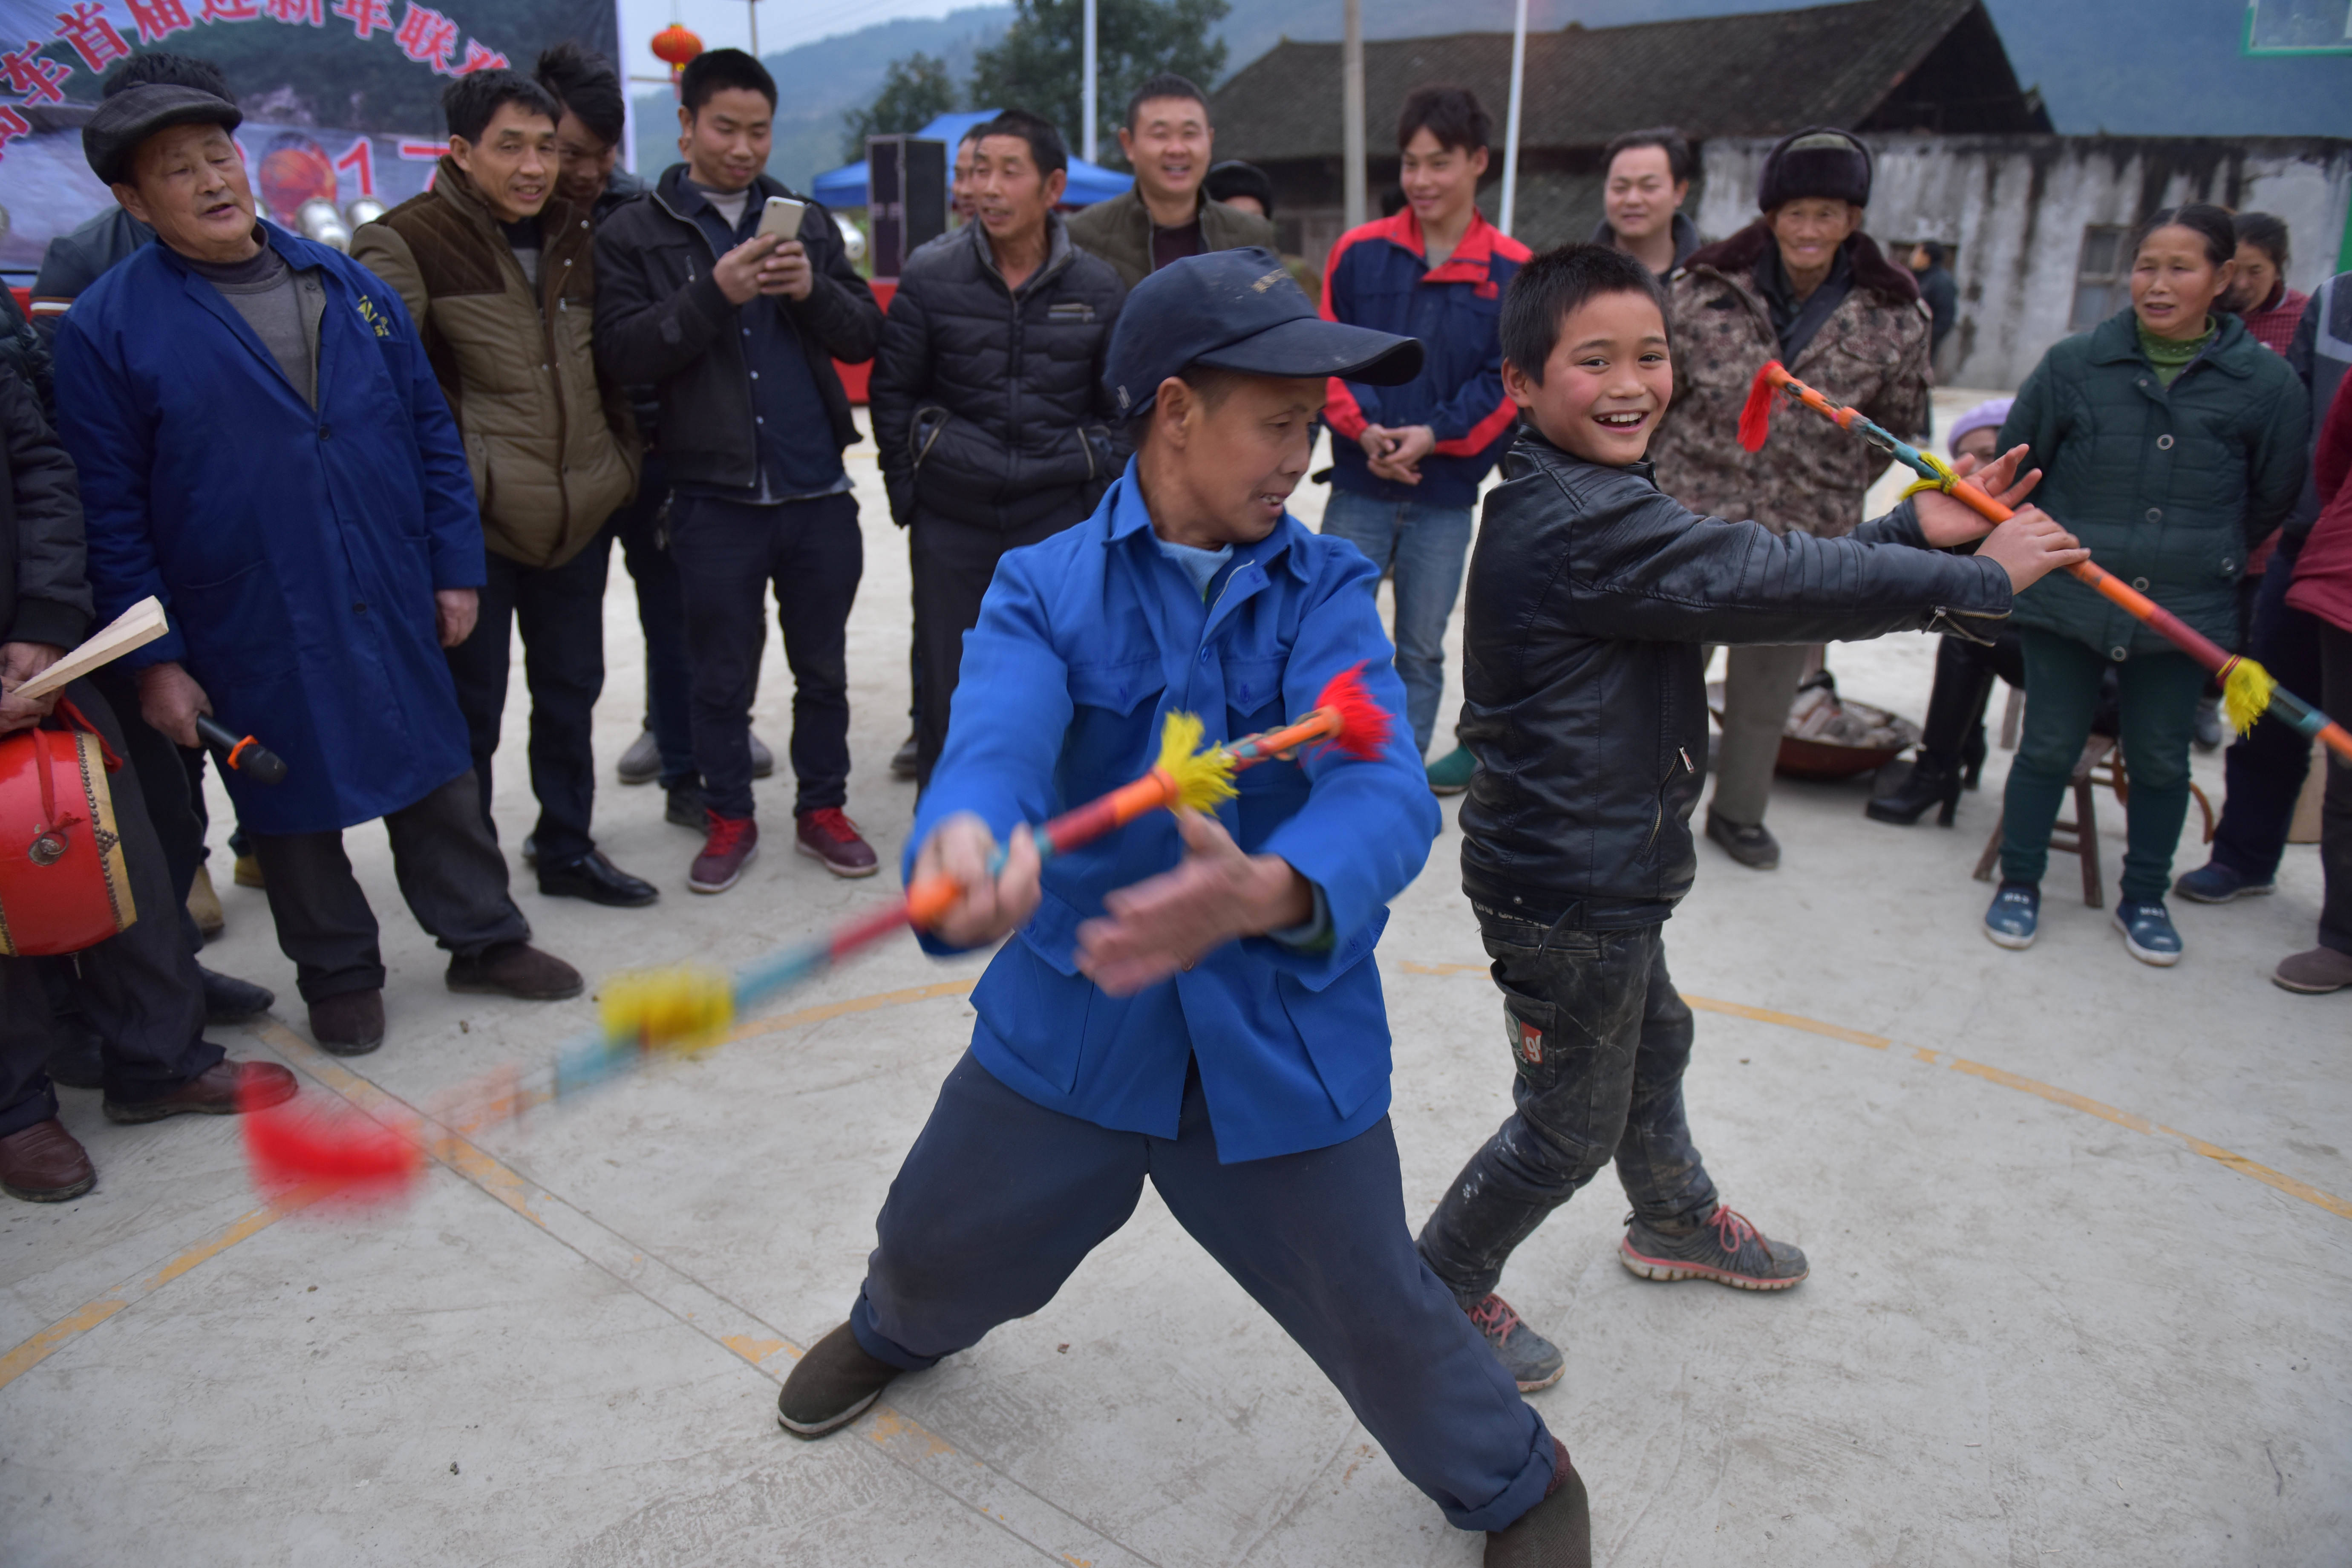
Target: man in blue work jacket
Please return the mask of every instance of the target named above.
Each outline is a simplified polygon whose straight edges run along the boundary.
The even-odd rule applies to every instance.
[[[1254,247],[1186,258],[1156,271],[1130,295],[1109,350],[1107,378],[1139,451],[1087,521],[1003,558],[964,650],[949,737],[910,837],[909,875],[948,874],[965,892],[925,942],[944,954],[1013,933],[972,996],[979,1025],[893,1186],[853,1314],[798,1363],[778,1403],[786,1429],[814,1438],[854,1420],[887,1384],[1045,1305],[1083,1258],[1130,1217],[1147,1174],[1185,1226],[1319,1364],[1395,1462],[1460,1528],[1490,1531],[1487,1563],[1588,1563],[1586,1503],[1567,1458],[1411,1245],[1390,1121],[1390,1040],[1372,952],[1391,899],[1420,871],[1439,821],[1408,737],[1363,760],[1327,752],[1251,770],[1215,815],[1152,816],[1042,868],[1026,826],[1131,780],[1150,765],[1165,714],[1186,710],[1228,739],[1302,716],[1331,677],[1360,664],[1383,708],[1402,701],[1374,605],[1378,572],[1353,547],[1304,530],[1284,504],[1305,470],[1327,375],[1393,385],[1421,366],[1415,341],[1322,321],[1274,253]]]
[[[97,280],[61,321],[55,343],[59,433],[82,480],[90,584],[101,622],[152,594],[169,612],[167,635],[128,656],[145,721],[184,747],[196,746],[195,718],[208,712],[285,758],[285,782],[264,788],[235,770],[224,776],[264,869],[272,914],[321,1047],[348,1056],[374,1049],[383,1037],[383,966],[374,919],[341,845],[342,828],[383,818],[401,888],[418,921],[451,952],[450,989],[556,1000],[583,988],[575,970],[532,947],[485,820],[444,648],[467,637],[485,574],[483,538],[465,453],[424,347],[398,294],[345,255],[257,221],[230,103],[184,85],[144,84],[106,100],[83,130],[86,155],[125,209],[158,237]]]

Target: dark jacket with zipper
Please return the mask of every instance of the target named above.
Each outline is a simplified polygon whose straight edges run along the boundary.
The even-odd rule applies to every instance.
[[[948,521],[1003,531],[1024,528],[1059,513],[1072,523],[1088,515],[1124,466],[1128,449],[1104,382],[1106,353],[1127,288],[1108,263],[1074,247],[1058,216],[1048,216],[1048,258],[1017,290],[1007,288],[981,224],[967,224],[953,241],[910,256],[883,330],[870,385],[870,409],[893,517],[902,527],[910,524],[917,510]]]
[[[84,639],[92,617],[92,595],[87,579],[83,521],[76,471],[53,432],[32,387],[8,364],[0,361],[0,437],[5,440],[9,483],[0,489],[0,642],[35,642],[69,649]]]
[[[2140,349],[2136,315],[2129,308],[2052,348],[2026,379],[2000,433],[2001,448],[2025,443],[2044,477],[2032,500],[2073,531],[2098,563],[2227,648],[2239,634],[2238,584],[2254,545],[2284,521],[2302,492],[2308,471],[2305,389],[2284,360],[2254,339],[2236,315],[2217,311],[2214,337],[2167,389]],[[2016,624],[2071,637],[2113,659],[2170,650],[2173,644],[2070,574],[2054,573],[2020,596]]]
[[[1462,738],[1481,763],[1462,808],[1464,889],[1474,901],[1519,918],[1602,929],[1660,922],[1691,887],[1696,860],[1687,820],[1701,790],[1707,725],[1702,643],[1800,645],[1940,626],[1981,639],[2011,604],[2008,576],[1995,563],[1923,548],[1912,502],[1836,540],[1698,515],[1658,489],[1647,462],[1619,468],[1580,459],[1526,429],[1503,461],[1504,482],[1489,492],[1467,579]]]
[[[866,282],[855,270],[829,210],[809,201],[798,236],[810,258],[814,281],[805,300],[756,297],[740,309],[726,299],[711,275],[719,254],[702,226],[682,210],[685,165],[666,170],[652,191],[597,219],[595,339],[599,364],[624,385],[653,384],[660,405],[660,448],[673,484],[750,490],[761,479],[751,392],[739,319],[744,310],[775,310],[800,347],[826,411],[836,452],[860,438],[834,362],[861,363],[874,356],[882,314]],[[801,197],[764,174],[751,185],[747,200],[756,209],[772,196]]]

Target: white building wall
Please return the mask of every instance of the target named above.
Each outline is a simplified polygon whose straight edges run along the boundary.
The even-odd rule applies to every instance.
[[[2306,291],[2336,270],[2352,194],[2352,142],[2318,139],[2252,138],[2243,140],[2022,136],[1980,137],[1896,135],[1871,138],[1877,159],[1868,231],[1883,242],[1934,238],[1952,247],[1960,298],[1958,321],[1938,360],[1938,380],[1947,385],[2013,390],[2050,346],[2067,334],[2084,229],[2093,225],[2129,226],[2157,207],[2199,199],[2275,214],[2291,226],[2290,285]],[[1755,219],[1754,191],[1769,141],[1715,140],[1704,147],[1705,185],[1696,221],[1706,237],[1722,237]]]

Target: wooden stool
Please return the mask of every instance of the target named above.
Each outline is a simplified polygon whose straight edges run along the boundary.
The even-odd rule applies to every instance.
[[[2081,866],[2084,903],[2092,909],[2105,907],[2094,790],[2096,784],[2108,784],[2119,804],[2128,807],[2129,780],[2116,737],[2094,733],[2089,737],[2069,778],[2075,806],[2075,819],[2053,822],[2049,845],[2050,850],[2077,855]],[[1991,881],[2000,858],[2006,813],[1997,819],[1974,873],[1975,880]],[[2202,815],[2202,843],[2210,844],[2216,830],[2215,814],[2202,789],[2192,782],[2189,790]]]

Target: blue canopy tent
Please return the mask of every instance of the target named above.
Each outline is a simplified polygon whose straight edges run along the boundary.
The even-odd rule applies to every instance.
[[[1082,206],[1122,194],[1132,186],[1132,176],[1111,172],[1073,154],[1069,159],[1065,205]],[[862,161],[816,175],[810,193],[820,202],[836,209],[866,206],[868,202],[868,166]],[[998,110],[952,112],[939,116],[914,134],[947,142],[951,150],[971,126],[995,118]]]

